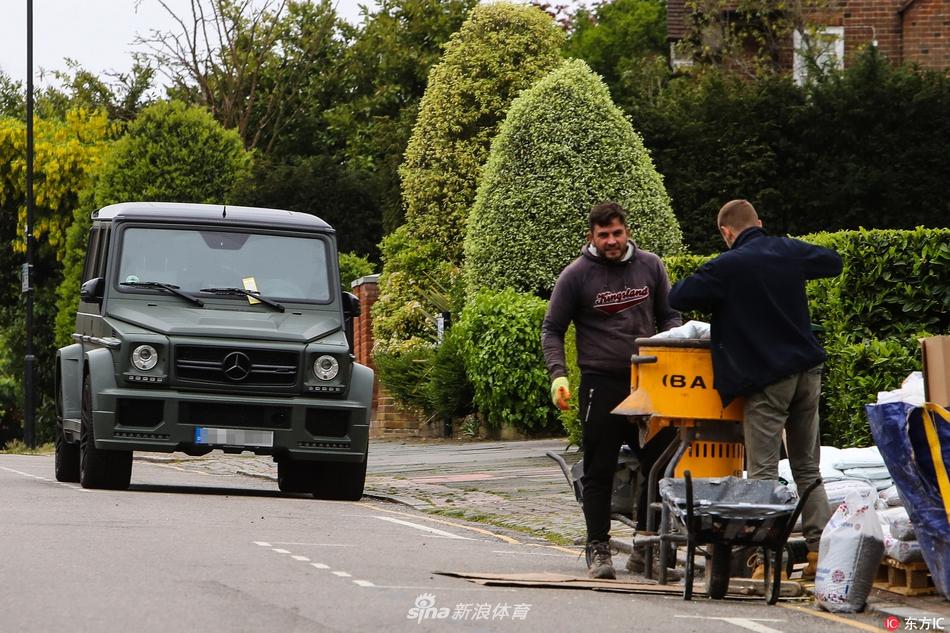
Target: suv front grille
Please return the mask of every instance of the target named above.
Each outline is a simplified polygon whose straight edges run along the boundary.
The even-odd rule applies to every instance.
[[[176,346],[175,351],[175,368],[177,379],[183,382],[237,386],[278,386],[291,387],[297,384],[297,377],[299,362],[299,354],[291,351],[279,351],[248,348],[228,348],[193,346]]]

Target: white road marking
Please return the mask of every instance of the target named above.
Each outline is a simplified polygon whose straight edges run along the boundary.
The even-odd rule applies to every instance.
[[[271,543],[259,541],[255,541],[254,544],[255,544],[262,547],[272,547]]]
[[[321,547],[338,547],[343,548],[355,546],[351,544],[323,543],[292,542],[274,542],[267,545],[296,546]]]
[[[500,554],[513,555],[536,556],[542,556],[566,558],[576,558],[577,554],[556,553],[534,552],[525,552],[506,550],[492,550],[492,553]]]
[[[725,622],[741,628],[759,633],[784,633],[780,630],[759,623],[762,622],[786,622],[786,620],[777,619],[721,617],[717,617],[690,615],[673,615],[677,618],[689,618],[696,619],[717,620]]]
[[[390,517],[378,516],[374,516],[374,518],[409,527],[447,538],[462,540],[474,540],[470,538],[456,535],[442,530]]]
[[[344,571],[333,571],[332,574],[341,577],[351,577],[352,575]]]
[[[278,548],[272,548],[272,551],[276,553],[283,554],[290,554],[289,550]]]
[[[309,562],[311,560],[307,557],[298,555],[291,555],[294,560],[305,562]]]
[[[326,570],[331,568],[327,565],[320,563],[311,563],[312,566],[318,569],[321,569]]]
[[[45,479],[39,476],[6,467],[0,466],[0,469],[16,474],[27,477],[39,479]]]
[[[364,580],[353,580],[354,583],[359,586],[364,587],[375,587],[374,583]]]

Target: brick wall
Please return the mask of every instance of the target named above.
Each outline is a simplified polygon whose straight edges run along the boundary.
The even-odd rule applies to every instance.
[[[437,436],[441,429],[428,423],[421,414],[401,407],[381,388],[377,379],[374,384],[373,403],[373,413],[371,419],[370,436],[374,438],[391,437],[430,437]],[[374,342],[372,331],[371,309],[379,294],[378,285],[379,275],[371,275],[355,280],[352,284],[353,292],[360,301],[361,315],[354,319],[354,353],[357,362],[376,370],[372,355]]]
[[[950,21],[950,0],[918,0],[906,3],[902,12],[903,22],[903,62],[916,63],[925,68],[940,70],[950,66]]]
[[[868,46],[876,39],[879,52],[886,58],[897,64],[902,63],[901,44],[902,35],[900,9],[903,0],[847,0],[841,12],[840,24],[844,26],[845,34],[845,62],[846,66],[862,49]]]

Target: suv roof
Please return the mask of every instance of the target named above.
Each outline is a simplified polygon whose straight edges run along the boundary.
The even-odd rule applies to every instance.
[[[134,220],[183,222],[194,222],[214,224],[293,228],[324,232],[334,232],[331,226],[314,215],[298,212],[274,209],[225,205],[157,202],[127,202],[107,206],[93,213],[92,218],[97,221]]]

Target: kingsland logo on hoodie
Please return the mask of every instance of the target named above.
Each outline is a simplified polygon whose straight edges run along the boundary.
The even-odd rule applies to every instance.
[[[628,287],[618,291],[605,291],[597,294],[594,301],[593,307],[601,312],[612,315],[624,311],[641,303],[649,298],[650,292],[648,286],[637,289]]]

